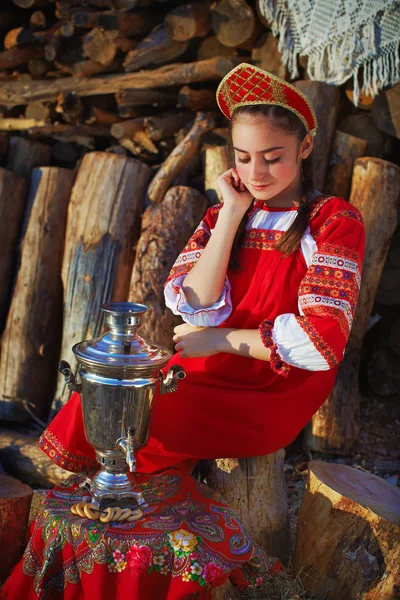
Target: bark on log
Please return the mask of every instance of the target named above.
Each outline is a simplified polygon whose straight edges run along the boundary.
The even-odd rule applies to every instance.
[[[392,600],[397,597],[400,584],[400,574],[398,558],[398,549],[400,518],[400,491],[397,487],[374,475],[351,467],[337,464],[330,464],[315,460],[310,462],[307,485],[298,520],[294,567],[294,573],[300,577],[306,589],[314,593],[317,597],[332,600],[343,598],[347,600]]]
[[[118,139],[126,137],[132,137],[137,131],[143,130],[145,117],[140,117],[135,119],[122,121],[112,125],[110,131],[112,136]]]
[[[0,383],[1,413],[2,419],[22,422],[31,420],[22,403],[26,401],[36,415],[43,420],[47,418],[53,396],[56,379],[62,324],[62,303],[63,297],[60,277],[68,203],[75,176],[73,171],[52,167],[33,170],[25,220],[25,232],[21,248],[21,262],[1,344]]]
[[[377,128],[370,114],[365,112],[355,113],[340,120],[337,125],[337,129],[354,136],[367,140],[368,144],[365,152],[366,156],[381,158],[388,153],[389,136]]]
[[[225,497],[228,503],[239,516],[249,534],[269,555],[279,557],[283,563],[287,565],[290,555],[290,535],[288,505],[283,471],[285,451],[281,450],[266,456],[242,459],[219,459],[215,461],[209,461],[210,471],[207,476],[207,484]]]
[[[168,191],[162,204],[148,207],[143,216],[141,233],[137,247],[137,251],[130,284],[129,301],[143,303],[151,308],[141,329],[141,334],[148,341],[168,348],[173,351],[173,328],[181,322],[180,317],[175,315],[165,306],[164,293],[164,284],[176,259],[204,215],[207,207],[207,201],[201,193],[189,187],[175,186]]]
[[[210,205],[213,205],[223,201],[222,195],[217,187],[216,182],[217,178],[224,172],[228,170],[230,162],[229,152],[226,146],[208,146],[204,152],[204,166],[205,188],[205,193]]]
[[[64,480],[71,475],[71,472],[63,469],[55,464],[50,459],[38,446],[38,439],[39,435],[25,434],[8,429],[0,429],[0,461],[7,473],[35,487],[50,488]]]
[[[324,190],[326,174],[335,128],[339,106],[340,93],[338,88],[334,87],[322,82],[302,80],[304,81],[297,81],[295,85],[308,99],[314,109],[318,124],[318,133],[315,139],[314,154],[319,159],[315,161],[314,172],[314,183],[317,190]]]
[[[106,72],[111,72],[119,69],[119,60],[117,59],[105,64],[98,62],[95,60],[89,59],[87,60],[79,61],[72,64],[70,70],[73,76],[80,78],[87,77],[101,73]]]
[[[0,554],[2,558],[0,565],[0,584],[4,582],[20,559],[25,549],[26,543],[26,531],[28,524],[30,507],[33,494],[33,490],[27,485],[16,479],[8,475],[0,474]]]
[[[230,59],[223,57],[217,57],[208,60],[182,64],[175,64],[167,65],[151,71],[146,72],[111,75],[82,80],[72,77],[68,77],[50,81],[32,81],[28,87],[25,82],[13,81],[0,90],[0,103],[9,106],[25,104],[36,100],[45,101],[56,100],[59,92],[74,92],[81,96],[88,96],[102,94],[113,94],[126,88],[147,89],[168,86],[179,86],[196,82],[211,81],[219,81],[238,63],[238,59]],[[1,52],[0,55],[0,69],[4,68],[1,64]],[[27,58],[21,62],[26,62]]]
[[[25,118],[0,118],[0,131],[24,131],[30,128],[34,127],[38,127],[44,125],[44,120],[40,119],[41,120],[31,117]],[[27,106],[31,106],[39,103],[33,103]]]
[[[154,28],[154,30],[132,50],[127,53],[123,64],[126,72],[132,72],[153,64],[161,64],[179,57],[187,50],[188,46],[187,41],[177,41],[172,39],[170,34],[166,30],[164,23]]]
[[[334,137],[326,177],[326,182],[324,190],[327,194],[338,196],[347,199],[349,198],[353,168],[355,159],[365,155],[367,145],[367,141],[337,130]]]
[[[93,12],[83,10],[75,13],[72,17],[72,22],[76,27],[97,28],[101,29],[106,32],[115,31],[124,36],[128,37],[145,35],[161,21],[162,15],[160,17],[160,11],[154,10],[141,10],[137,8],[132,12],[128,12],[124,10],[116,11]]]
[[[214,119],[211,113],[205,113],[199,112],[191,129],[184,139],[172,152],[163,164],[151,183],[148,189],[148,199],[156,204],[162,201],[167,190],[179,171],[194,154],[198,149],[202,136],[214,126]]]
[[[201,1],[179,6],[173,9],[165,16],[164,21],[166,28],[172,39],[181,42],[197,37],[204,37],[212,29],[210,10],[208,2]]]
[[[62,270],[62,279],[64,287],[64,321],[61,357],[71,363],[71,367],[75,370],[75,361],[72,351],[72,345],[80,341],[98,336],[101,332],[102,320],[99,308],[101,304],[115,300],[124,301],[128,298],[130,277],[134,260],[135,248],[140,229],[140,220],[146,188],[152,171],[145,163],[108,153],[96,152],[87,154],[83,157],[71,195],[69,208],[65,247]],[[56,398],[65,402],[69,395],[63,380],[59,377]]]
[[[256,19],[253,9],[243,0],[221,0],[211,6],[212,21],[212,25],[215,35],[222,45],[233,47],[239,46],[247,41],[252,36],[256,23]]]
[[[30,181],[32,169],[36,167],[46,166],[50,164],[51,156],[51,148],[47,145],[38,142],[34,142],[21,137],[12,137],[9,142],[8,159],[7,157],[6,168]]]
[[[5,169],[0,168],[0,236],[2,247],[0,258],[0,332],[2,332],[5,324],[11,293],[12,278],[17,258],[16,253],[16,248],[21,229],[26,202],[27,190],[27,183],[25,179]]]
[[[334,389],[326,401],[313,417],[305,430],[305,442],[310,450],[348,454],[353,450],[358,438],[359,430],[359,391],[358,386],[360,353],[363,339],[366,332],[369,319],[391,239],[397,224],[397,207],[400,188],[400,168],[396,165],[380,159],[365,157],[355,160],[350,198],[350,202],[360,210],[364,219],[366,235],[366,244],[361,287],[356,311],[344,359],[340,364]]]

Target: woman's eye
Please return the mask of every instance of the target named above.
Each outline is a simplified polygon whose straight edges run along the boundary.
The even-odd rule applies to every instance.
[[[280,158],[281,157],[278,157],[272,160],[268,160],[264,158],[264,161],[269,164],[273,164],[279,162]],[[249,159],[245,159],[237,158],[238,162],[243,163],[249,163],[250,161]]]

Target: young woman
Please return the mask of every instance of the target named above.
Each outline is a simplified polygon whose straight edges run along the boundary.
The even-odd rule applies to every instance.
[[[293,86],[254,66],[242,63],[224,77],[217,90],[218,105],[230,122],[230,141],[234,151],[235,167],[222,174],[217,181],[224,202],[210,208],[175,263],[165,286],[166,305],[186,323],[175,328],[174,340],[177,352],[168,364],[180,363],[188,374],[174,394],[156,398],[152,417],[149,442],[138,454],[138,470],[151,472],[173,465],[192,465],[199,458],[256,456],[274,452],[292,442],[332,390],[350,331],[359,291],[364,245],[364,229],[361,214],[345,200],[324,195],[314,189],[312,177],[313,138],[317,128],[314,112],[304,95]],[[39,445],[53,460],[68,470],[81,471],[93,465],[96,456],[84,437],[79,396],[75,394],[42,435]]]

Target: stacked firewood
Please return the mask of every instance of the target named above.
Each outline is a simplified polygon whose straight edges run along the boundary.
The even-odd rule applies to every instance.
[[[215,178],[230,166],[227,123],[216,107],[215,93],[219,80],[239,62],[250,62],[289,80],[278,46],[258,8],[258,0],[226,0],[186,3],[179,0],[6,0],[0,7],[0,28],[4,46],[0,54],[0,230],[2,253],[0,264],[0,328],[2,332],[0,370],[0,416],[11,421],[46,421],[59,404],[67,400],[68,392],[60,378],[57,383],[57,364],[60,356],[72,362],[71,345],[100,334],[99,304],[112,300],[145,302],[151,309],[142,333],[147,340],[172,348],[172,328],[180,321],[164,308],[162,289],[169,268],[209,205],[220,201]],[[375,258],[354,350],[357,364],[376,293],[380,307],[390,307],[382,320],[390,330],[390,343],[373,346],[380,358],[363,357],[364,362],[391,364],[399,360],[399,322],[393,316],[400,302],[398,295],[398,230],[395,234],[386,264],[385,257],[396,227],[400,118],[394,107],[400,96],[400,85],[381,93],[374,101],[362,95],[359,107],[353,107],[351,85],[338,88],[308,79],[306,61],[301,60],[298,86],[313,103],[320,126],[316,142],[316,188],[345,198],[362,208],[366,196],[375,212],[368,214],[373,238],[369,259]],[[324,426],[318,426],[313,435],[341,448],[348,447],[342,437],[332,442],[334,428],[324,412]],[[346,367],[353,373],[352,394],[356,396],[358,368]],[[387,389],[375,385],[373,372],[369,380],[376,393],[387,394]],[[389,392],[400,389],[400,380],[393,375]],[[353,442],[356,432],[347,433]]]

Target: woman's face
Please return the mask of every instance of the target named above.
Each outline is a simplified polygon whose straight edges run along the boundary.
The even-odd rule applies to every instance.
[[[295,134],[288,133],[272,124],[270,120],[264,117],[251,117],[242,115],[234,123],[232,129],[232,138],[235,155],[235,165],[241,180],[256,199],[260,200],[297,201],[301,193],[301,179],[300,172],[301,160],[310,154],[313,146],[312,136],[308,133],[301,143]]]

